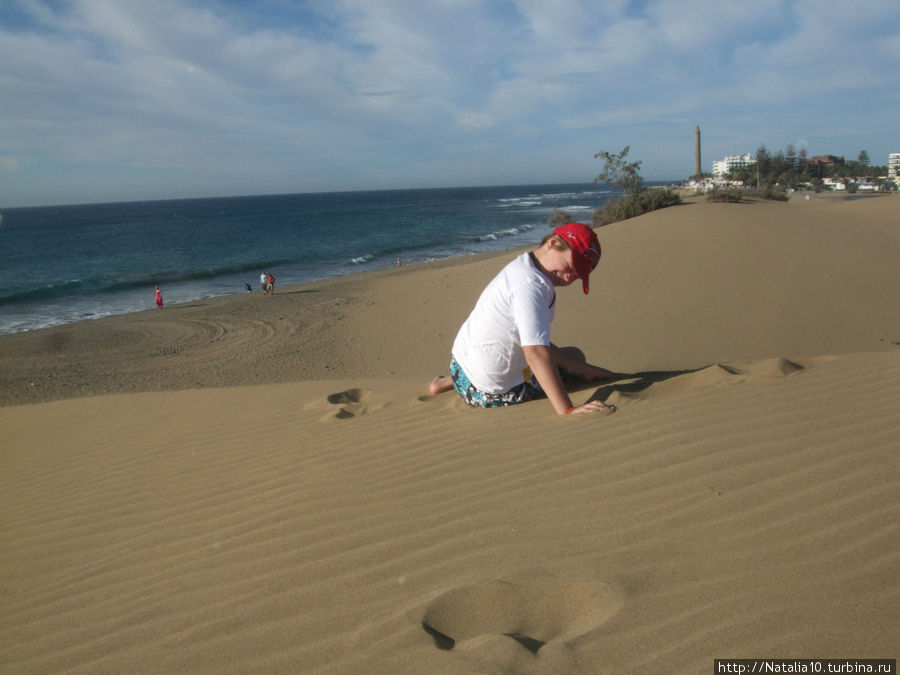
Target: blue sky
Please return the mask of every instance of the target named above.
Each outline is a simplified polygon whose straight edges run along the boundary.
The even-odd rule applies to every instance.
[[[657,0],[233,0],[0,0],[0,207],[105,201],[342,190],[590,181],[602,169],[594,153],[629,146],[647,180],[679,180],[692,174],[694,127],[702,127],[704,171],[727,154],[805,146],[809,154],[838,154],[854,160],[864,148],[875,164],[886,164],[888,152],[900,152],[900,3],[896,0]]]

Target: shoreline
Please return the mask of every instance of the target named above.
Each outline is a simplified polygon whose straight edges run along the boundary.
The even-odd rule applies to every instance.
[[[5,334],[153,308],[147,301],[158,282],[167,303],[181,303],[242,292],[246,283],[256,288],[259,273],[271,271],[282,286],[348,275],[362,271],[394,267],[398,256],[407,264],[527,245],[541,232],[552,207],[564,206],[579,215],[606,199],[611,190],[604,186],[561,185],[355,193],[349,199],[338,195],[300,195],[78,206],[64,214],[45,207],[10,218],[4,237],[12,256],[5,269],[0,331]],[[65,254],[93,244],[103,253],[89,266],[85,257]],[[345,233],[340,246],[331,245],[328,232],[336,228]],[[182,249],[166,250],[165,241],[182,241]],[[328,217],[329,227],[321,227],[317,220]],[[262,239],[254,236],[256,231],[268,233]]]
[[[469,264],[480,264],[521,250],[513,248],[396,267],[370,270],[280,287],[270,297],[258,292],[221,295],[132,312],[57,325],[30,331],[0,335],[0,407],[106,394],[281,383],[302,379],[322,379],[346,371],[342,340],[322,338],[329,333],[341,334],[346,310],[359,300],[361,289],[386,279]],[[300,333],[300,345],[312,344],[319,350],[323,342],[335,342],[335,365],[323,364],[287,371],[275,359],[298,354],[298,348],[272,338],[279,335],[293,337]],[[248,370],[246,359],[230,365],[230,350],[244,347],[256,356]],[[192,368],[191,358],[204,359],[200,365]]]
[[[118,311],[100,316],[75,319],[29,329],[0,333],[0,339],[9,336],[35,333],[80,324],[129,316],[157,310],[152,298],[145,302],[145,306],[137,309]],[[389,273],[397,269],[396,265],[386,265],[375,268],[330,275],[294,283],[278,284],[276,279],[276,289],[295,292],[303,287],[326,282],[352,278],[379,273]],[[237,290],[212,294],[171,302],[166,299],[164,309],[176,308],[223,298],[254,297],[261,294],[258,284],[258,277],[250,281],[253,290],[249,293],[243,290]],[[449,262],[453,264],[482,256],[500,255],[523,248],[519,246],[465,255],[447,257],[412,263],[404,263],[403,267],[411,268],[424,265],[433,265]],[[139,287],[142,298],[146,296],[149,288],[152,297],[152,285]]]
[[[163,284],[161,288],[166,303],[165,308],[176,307],[220,298],[260,294],[257,275],[249,281],[253,290],[250,294],[243,290],[232,290],[216,292],[196,290],[186,291],[184,287],[189,278]],[[55,323],[26,329],[0,332],[0,337],[51,329],[74,324],[136,314],[156,308],[152,300],[142,301],[145,306],[134,309],[114,309],[99,315],[82,318],[54,319]],[[385,271],[390,271],[396,268],[396,264],[386,263],[368,269],[354,270],[341,273],[332,273],[300,282],[276,284],[276,288],[289,289],[316,283]],[[465,255],[451,256],[410,263],[406,262],[404,266],[426,265],[438,263],[447,260],[462,260],[483,255],[501,254],[522,247],[520,245],[505,249],[490,250]],[[122,301],[133,306],[135,297],[145,298],[149,290],[152,299],[152,284],[148,287],[141,285],[125,291],[119,291],[123,295],[130,295],[132,299]],[[98,312],[96,305],[86,304],[83,311]],[[177,297],[187,295],[191,299],[168,301],[173,294]],[[354,258],[353,264],[365,265],[366,263],[357,263]],[[251,278],[244,274],[241,278]]]

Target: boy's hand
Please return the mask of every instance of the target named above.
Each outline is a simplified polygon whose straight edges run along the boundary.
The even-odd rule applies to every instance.
[[[607,413],[608,414],[616,411],[616,405],[605,403],[598,400],[591,400],[584,404],[576,407],[572,410],[572,414],[579,414],[599,412]]]

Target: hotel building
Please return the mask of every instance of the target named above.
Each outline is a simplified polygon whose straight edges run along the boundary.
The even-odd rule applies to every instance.
[[[753,158],[749,153],[742,155],[729,155],[721,160],[714,160],[712,173],[714,178],[724,178],[732,169],[745,167],[755,162]]]
[[[900,153],[889,153],[888,170],[888,176],[891,178],[896,180],[900,175]]]

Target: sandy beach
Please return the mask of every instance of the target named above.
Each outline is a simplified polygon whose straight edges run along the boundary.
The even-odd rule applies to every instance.
[[[558,417],[545,400],[497,410],[471,410],[454,394],[428,396],[427,382],[446,370],[454,335],[484,287],[514,251],[386,270],[275,290],[275,295],[241,294],[0,338],[0,673],[242,672],[401,673],[710,673],[716,658],[898,658],[900,604],[900,195],[853,199],[815,196],[777,203],[712,204],[698,200],[597,230],[604,254],[586,298],[576,286],[559,290],[553,341],[581,346],[592,362],[631,377],[573,389],[573,402],[597,398],[616,403],[616,413]]]

